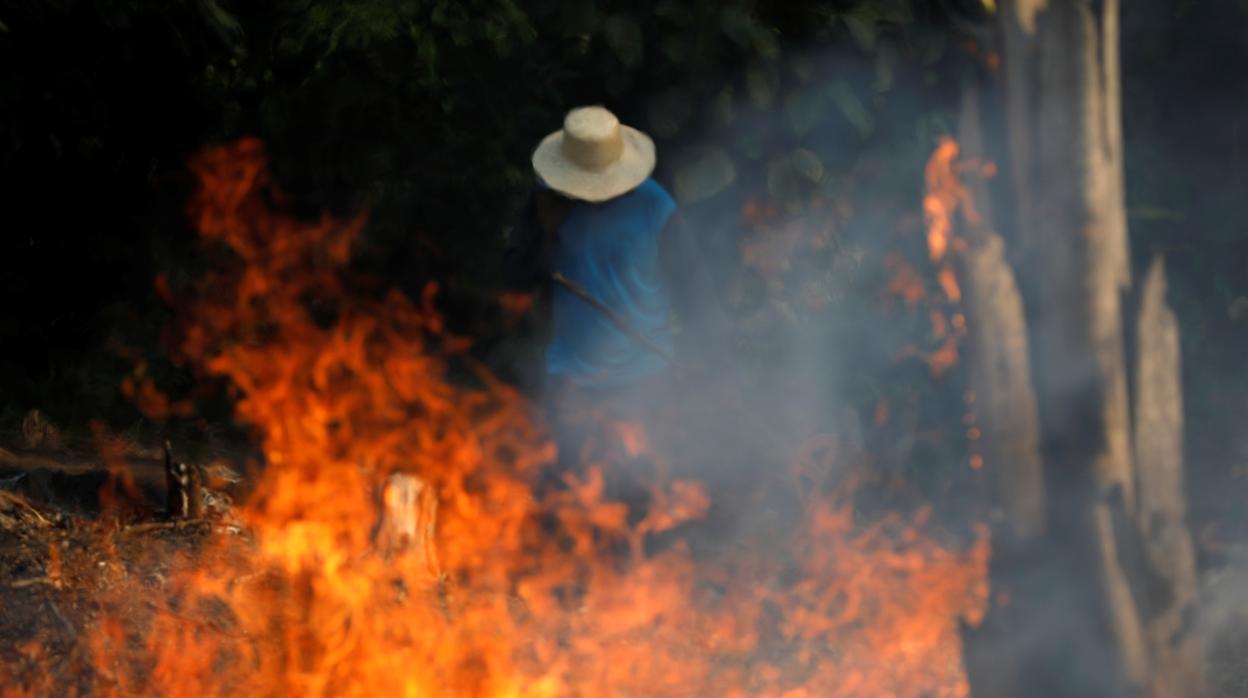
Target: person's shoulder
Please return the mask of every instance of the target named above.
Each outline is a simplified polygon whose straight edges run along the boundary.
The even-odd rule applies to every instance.
[[[676,208],[676,202],[668,190],[652,177],[646,179],[643,183],[633,190],[633,194],[646,203],[663,209],[670,210]]]

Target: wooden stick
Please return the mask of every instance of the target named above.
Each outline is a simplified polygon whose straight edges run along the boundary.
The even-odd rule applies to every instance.
[[[211,520],[203,518],[189,518],[187,519],[177,519],[169,521],[160,521],[129,525],[122,529],[121,533],[127,535],[167,529],[180,529],[203,526],[211,526],[213,522]]]
[[[58,589],[62,587],[59,579],[46,576],[29,578],[13,581],[10,585],[11,588],[16,589],[24,588],[41,584],[51,586]]]
[[[202,514],[203,495],[202,490],[202,474],[197,466],[183,462],[174,460],[170,443],[167,439],[164,443],[165,467],[167,491],[166,514],[173,519],[198,519]]]
[[[554,282],[593,307],[601,313],[622,332],[640,343],[648,350],[666,360],[672,367],[676,367],[676,360],[674,356],[634,328],[621,316],[614,310],[599,300],[582,287],[558,272],[554,272],[551,277]]]
[[[42,526],[51,526],[53,523],[46,518],[32,505],[19,496],[9,492],[0,490],[0,499],[22,508],[35,517]]]

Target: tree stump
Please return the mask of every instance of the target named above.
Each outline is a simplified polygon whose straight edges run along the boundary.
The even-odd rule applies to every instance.
[[[387,477],[382,489],[382,505],[377,537],[377,549],[388,558],[408,556],[425,568],[431,578],[438,578],[441,572],[436,550],[435,535],[438,502],[434,489],[419,477],[404,473],[394,473]]]
[[[203,512],[203,497],[202,474],[198,468],[190,464],[174,460],[170,443],[166,441],[164,445],[167,493],[166,500],[166,514],[171,519],[195,519],[201,517]]]
[[[59,428],[52,422],[39,409],[31,409],[23,418],[21,425],[22,446],[27,449],[60,449],[63,445]]]

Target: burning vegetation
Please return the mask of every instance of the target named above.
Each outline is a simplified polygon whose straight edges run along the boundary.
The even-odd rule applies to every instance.
[[[1207,698],[1244,695],[1245,464],[1243,347],[1248,340],[1242,96],[1244,2],[1202,13],[1181,2],[1131,9],[1103,2],[842,2],[480,3],[122,2],[17,3],[0,11],[0,51],[16,69],[1,85],[0,148],[10,231],[0,237],[0,387],[0,696],[798,696]],[[627,216],[537,193],[518,217],[529,175],[582,202],[636,194],[655,215]],[[645,235],[614,235],[578,259],[569,243],[621,225]],[[614,296],[618,281],[662,278],[658,293]],[[574,103],[610,107],[584,110],[532,150]],[[616,121],[641,130],[655,147],[623,137]],[[585,392],[544,380],[571,375]]]
[[[633,454],[590,448],[590,467],[546,491],[535,484],[556,455],[532,406],[472,360],[435,311],[433,286],[419,300],[358,287],[347,268],[362,219],[303,221],[288,213],[267,171],[261,143],[247,140],[201,153],[191,165],[198,183],[190,208],[208,255],[221,261],[184,299],[175,348],[204,380],[226,379],[237,397],[236,418],[252,430],[260,457],[250,465],[255,487],[227,518],[211,513],[175,526],[44,520],[37,510],[9,504],[5,515],[40,518],[33,542],[51,543],[38,585],[65,623],[29,638],[0,664],[5,696],[61,695],[450,696],[879,696],[955,698],[968,695],[959,630],[978,623],[987,606],[989,541],[983,528],[966,541],[942,534],[924,506],[892,513],[860,509],[859,493],[881,485],[859,468],[862,456],[828,436],[791,447],[789,461],[800,509],[764,543],[747,537],[725,543],[701,522],[713,504],[706,488],[645,448],[647,436],[634,425],[600,424],[600,430],[630,430]],[[640,515],[604,495],[603,472],[649,457],[657,474]]]

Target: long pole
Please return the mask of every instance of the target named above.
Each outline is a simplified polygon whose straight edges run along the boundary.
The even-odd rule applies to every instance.
[[[661,347],[633,327],[613,309],[603,303],[582,287],[559,272],[553,272],[551,277],[554,282],[593,307],[607,317],[618,329],[638,342],[648,350],[666,360],[672,367],[676,367],[676,359],[672,354]]]

